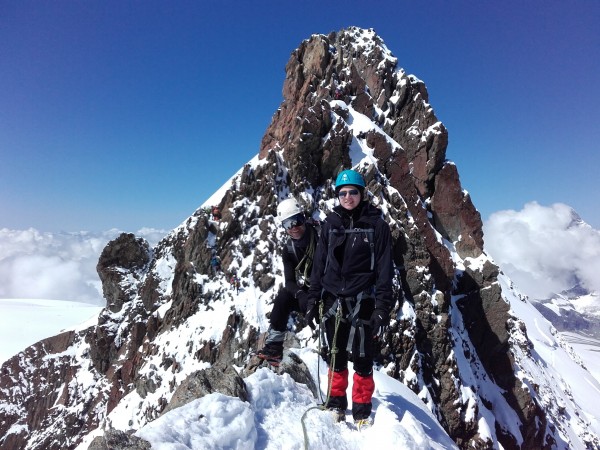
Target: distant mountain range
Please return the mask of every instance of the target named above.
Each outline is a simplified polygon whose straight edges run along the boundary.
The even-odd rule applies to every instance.
[[[549,298],[545,299],[535,299],[531,301],[537,309],[555,326],[558,331],[565,332],[573,332],[600,339],[600,294],[590,292],[579,284],[572,288],[553,295]]]

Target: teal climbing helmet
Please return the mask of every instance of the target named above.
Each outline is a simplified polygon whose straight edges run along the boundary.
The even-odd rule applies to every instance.
[[[338,174],[335,184],[335,188],[336,192],[342,187],[346,185],[352,185],[357,186],[363,189],[365,188],[365,183],[364,179],[361,174],[353,170],[344,170]]]

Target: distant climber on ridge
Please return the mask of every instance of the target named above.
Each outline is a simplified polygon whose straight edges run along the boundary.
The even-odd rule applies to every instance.
[[[221,262],[220,258],[216,253],[214,249],[212,252],[212,256],[210,261],[211,269],[214,277],[215,276],[216,278],[217,274],[221,271]]]
[[[213,206],[211,211],[213,218],[213,220],[217,220],[218,221],[221,219],[222,215],[220,210],[218,206]]]

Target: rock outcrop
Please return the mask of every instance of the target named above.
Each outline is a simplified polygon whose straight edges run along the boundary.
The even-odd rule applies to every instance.
[[[110,430],[102,436],[99,436],[94,439],[88,448],[88,450],[151,450],[151,446],[149,442],[137,437],[119,430]]]
[[[245,288],[256,289],[258,309],[267,311],[281,277],[280,241],[282,232],[273,219],[277,203],[290,192],[301,198],[307,210],[315,215],[333,206],[333,180],[340,169],[354,167],[365,175],[372,202],[382,207],[393,234],[398,305],[381,349],[380,362],[388,374],[407,384],[429,407],[460,448],[551,448],[559,439],[561,413],[541,404],[538,393],[522,380],[521,361],[532,358],[524,325],[512,314],[498,282],[498,268],[485,256],[481,217],[462,186],[456,166],[445,158],[449,133],[431,108],[425,83],[400,69],[395,58],[375,32],[352,27],[329,35],[315,35],[300,44],[287,61],[282,103],[263,137],[257,158],[239,171],[220,201],[218,220],[201,208],[151,250],[146,242],[126,234],[108,244],[97,264],[107,303],[95,326],[77,334],[69,333],[39,343],[3,364],[0,379],[0,449],[73,449],[91,429],[109,426],[111,411],[127,400],[135,404],[137,413],[126,426],[140,427],[182,401],[201,394],[207,364],[217,367],[245,365],[260,336],[260,320],[239,306],[224,274],[236,273]],[[213,253],[221,258],[223,274],[211,275],[210,260]],[[232,393],[243,398],[243,387],[235,385]],[[586,435],[592,446],[598,443],[597,437]],[[468,360],[468,368],[458,362]]]

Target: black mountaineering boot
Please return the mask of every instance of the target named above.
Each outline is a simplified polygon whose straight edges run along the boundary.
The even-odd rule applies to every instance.
[[[257,351],[256,355],[261,359],[266,361],[273,366],[277,366],[281,363],[283,352],[283,345],[273,344],[266,344],[263,348]]]

